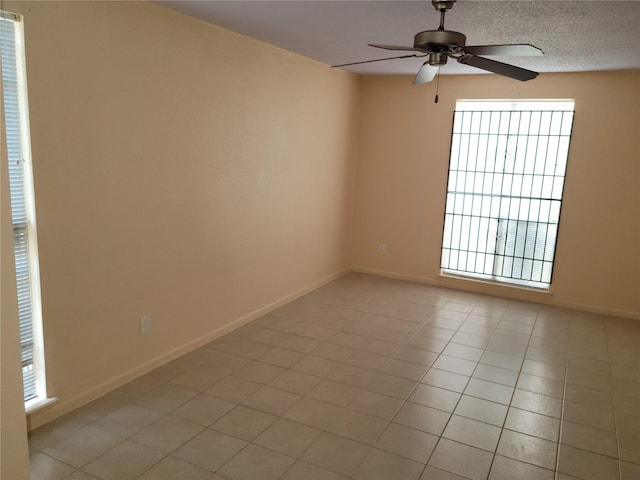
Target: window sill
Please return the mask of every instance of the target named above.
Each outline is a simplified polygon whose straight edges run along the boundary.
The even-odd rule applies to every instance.
[[[488,293],[488,291],[498,290],[503,288],[528,292],[539,295],[551,295],[551,285],[549,288],[529,286],[515,283],[494,281],[470,276],[454,274],[450,272],[442,271],[438,276],[441,282],[447,283],[450,281],[456,282],[458,281],[467,282],[467,284],[475,284],[483,290],[487,289],[487,292],[484,291],[480,293]]]
[[[38,397],[25,402],[25,410],[26,414],[30,414],[58,401],[58,397],[46,398]]]

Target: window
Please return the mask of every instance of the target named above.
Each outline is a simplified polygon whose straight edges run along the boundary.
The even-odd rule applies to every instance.
[[[547,289],[551,284],[563,189],[573,119],[574,101],[458,101],[454,115],[442,248],[441,269],[446,273],[537,288]]]
[[[41,324],[40,294],[34,201],[32,178],[23,41],[22,20],[20,16],[0,11],[0,53],[2,76],[2,96],[3,100],[9,180],[17,287],[24,395],[25,405],[28,411],[46,402],[46,392]]]

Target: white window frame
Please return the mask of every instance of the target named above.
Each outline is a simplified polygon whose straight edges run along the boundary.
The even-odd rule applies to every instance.
[[[26,222],[27,242],[29,251],[28,260],[29,267],[28,272],[30,292],[31,312],[31,324],[33,339],[33,354],[32,361],[35,383],[35,396],[25,401],[25,412],[30,413],[56,400],[47,396],[41,300],[39,262],[33,177],[27,91],[23,20],[22,16],[8,12],[0,11],[1,20],[0,24],[6,26],[6,21],[12,21],[15,34],[15,63],[17,84],[18,110],[20,129],[20,139],[22,150],[23,179],[24,183],[24,200],[26,212]],[[4,92],[2,92],[2,107],[6,114]]]
[[[574,100],[458,100],[454,116],[441,255],[441,273],[511,286],[549,290],[551,285],[566,172],[575,104]],[[558,149],[552,153],[551,145]],[[538,209],[530,210],[537,203]]]

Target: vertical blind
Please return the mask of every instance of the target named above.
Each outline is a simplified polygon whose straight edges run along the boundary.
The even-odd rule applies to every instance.
[[[22,366],[25,402],[38,396],[34,367],[34,315],[32,297],[32,279],[30,247],[30,234],[27,177],[29,173],[25,160],[23,126],[25,122],[21,108],[17,36],[17,17],[1,11],[0,18],[0,49],[6,141],[5,145],[8,153],[8,168],[17,286]]]

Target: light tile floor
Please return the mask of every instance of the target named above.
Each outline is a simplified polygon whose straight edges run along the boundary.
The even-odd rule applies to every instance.
[[[30,434],[32,479],[319,480],[357,479],[368,480],[541,479],[640,480],[640,322],[549,307],[351,273],[199,349],[173,361]]]

